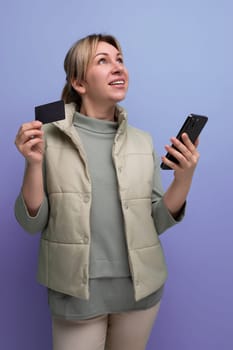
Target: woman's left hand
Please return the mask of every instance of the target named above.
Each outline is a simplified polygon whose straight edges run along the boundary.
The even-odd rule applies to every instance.
[[[174,178],[171,184],[165,193],[163,199],[166,206],[175,219],[176,218],[184,204],[188,195],[192,181],[193,175],[199,159],[199,154],[197,150],[198,140],[193,144],[185,132],[182,136],[182,142],[172,136],[171,141],[175,148],[171,146],[165,146],[166,151],[168,152],[178,160],[179,164],[174,163],[164,156],[161,160],[172,169],[174,170]]]
[[[198,138],[194,145],[186,133],[182,133],[182,142],[176,138],[172,136],[171,141],[175,148],[169,145],[164,146],[167,152],[168,152],[178,160],[179,164],[177,164],[169,160],[165,157],[162,157],[162,161],[174,170],[174,175],[177,181],[189,181],[191,180],[199,159],[200,155],[197,148],[199,142]]]

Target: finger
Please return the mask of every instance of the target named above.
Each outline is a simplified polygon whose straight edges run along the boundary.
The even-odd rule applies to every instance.
[[[185,158],[189,158],[192,156],[192,152],[194,152],[195,148],[193,144],[191,142],[189,138],[185,140],[186,143],[181,142],[180,140],[172,136],[171,141],[174,146],[173,148],[172,153],[177,152],[177,149]]]
[[[182,139],[183,144],[192,152],[194,152],[196,147],[195,143],[192,142],[187,133],[183,133],[181,137]]]
[[[43,130],[39,129],[38,129],[32,128],[34,129],[26,129],[20,133],[18,134],[17,134],[15,142],[17,144],[23,144],[27,142],[29,140],[33,138],[42,138],[43,136]]]
[[[31,122],[22,124],[18,131],[17,136],[19,137],[26,132],[30,130],[37,129],[41,129],[42,125],[43,124],[39,121],[33,121]]]
[[[187,134],[184,133],[182,136],[182,138],[183,142],[179,140],[176,138],[171,138],[171,142],[174,144],[175,148],[176,148],[188,159],[197,152],[197,150],[195,146],[191,141]]]
[[[198,147],[199,143],[199,137],[198,137],[195,142],[194,144],[196,148]]]
[[[189,151],[187,147],[177,140],[179,142],[177,142],[174,140],[173,140],[176,145],[175,147],[170,146],[166,145],[165,148],[172,156],[176,158],[179,163],[179,167],[184,169],[185,168],[189,168],[195,166],[197,163],[199,158],[199,154],[196,148],[194,146],[194,151],[193,153]]]
[[[43,135],[43,131],[41,130],[36,129],[32,129],[27,131],[22,135],[22,138],[21,138],[23,142],[27,142],[28,140],[35,139],[42,139]]]
[[[40,146],[41,148],[41,152],[42,154],[43,144],[43,139],[35,138],[30,138],[26,143],[22,144],[21,143],[18,147],[19,150],[24,156],[26,158],[30,157],[34,152],[34,150],[36,146]],[[36,151],[38,152],[39,149],[37,147]]]
[[[191,141],[187,133],[183,133],[181,137],[182,137],[182,141],[188,146],[189,144],[189,146],[194,145],[196,147],[198,146],[199,142],[199,138],[198,136],[194,143]]]
[[[19,134],[31,129],[38,129],[42,127],[42,123],[39,121],[33,121],[26,123],[22,124],[20,128],[19,129],[18,134]]]
[[[190,153],[186,152],[183,153],[187,159],[187,160],[192,162],[195,163],[198,161],[200,155],[197,149],[197,147],[199,143],[199,139],[198,137],[194,143],[192,143],[192,142],[186,133],[184,133],[182,138],[184,141],[184,143]]]
[[[168,145],[165,146],[166,151],[170,154],[175,158],[176,158],[179,163],[184,161],[185,159],[186,161],[186,157],[190,156],[189,155],[187,150],[187,154],[185,156],[182,152],[176,145],[175,147]],[[185,147],[182,148],[185,149]]]
[[[173,171],[174,169],[174,171],[178,169],[179,165],[180,164],[177,164],[168,159],[166,156],[162,156],[161,158],[162,162],[172,169]]]

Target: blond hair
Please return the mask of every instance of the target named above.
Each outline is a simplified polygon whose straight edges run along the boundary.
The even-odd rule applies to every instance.
[[[80,81],[85,80],[88,66],[93,56],[99,42],[106,42],[113,46],[122,54],[122,50],[118,41],[115,37],[111,35],[97,34],[91,34],[77,41],[69,50],[66,55],[64,62],[64,68],[66,75],[66,83],[63,89],[61,98],[63,99],[65,103],[69,103],[73,102],[76,103],[78,111],[80,109],[82,101],[81,96],[76,92],[72,86],[72,81],[76,80]]]

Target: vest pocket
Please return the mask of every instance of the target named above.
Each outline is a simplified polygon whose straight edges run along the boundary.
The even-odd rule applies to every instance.
[[[164,283],[167,277],[167,270],[163,252],[162,248],[160,244],[153,245],[155,246],[145,248],[132,250],[130,254],[131,267],[133,271],[133,280],[135,292],[135,299],[138,300],[145,297],[154,292],[158,290]]]
[[[65,294],[87,299],[88,297],[88,281],[89,277],[88,272],[89,250],[89,246],[84,246],[77,244],[66,244],[54,242],[50,242],[42,239],[40,247],[39,264],[38,278],[39,282],[51,289]]]

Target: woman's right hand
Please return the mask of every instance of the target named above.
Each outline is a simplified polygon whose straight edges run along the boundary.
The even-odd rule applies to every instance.
[[[42,125],[41,121],[33,121],[24,124],[20,127],[15,140],[15,144],[20,153],[24,156],[28,163],[29,164],[33,164],[42,163],[43,159],[44,149],[44,145]]]

